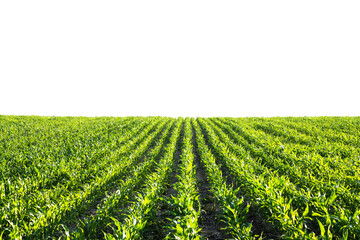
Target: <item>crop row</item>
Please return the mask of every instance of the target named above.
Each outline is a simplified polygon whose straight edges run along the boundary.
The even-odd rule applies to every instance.
[[[0,239],[192,239],[196,240],[217,238],[244,239],[360,239],[360,163],[359,159],[360,119],[356,117],[286,118],[196,118],[139,117],[110,118],[0,116]],[[210,231],[208,225],[209,221],[214,223]]]

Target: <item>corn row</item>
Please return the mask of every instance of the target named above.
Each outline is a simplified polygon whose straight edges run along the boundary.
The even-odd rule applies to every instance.
[[[171,239],[191,239],[196,240],[200,239],[199,232],[198,220],[200,213],[200,209],[199,194],[196,185],[197,185],[196,176],[196,168],[194,164],[193,148],[192,143],[192,130],[190,122],[190,118],[186,118],[184,125],[184,136],[182,142],[182,153],[180,159],[180,172],[177,176],[178,181],[174,187],[177,192],[176,196],[171,196],[171,198],[168,202],[171,207],[174,218],[172,219],[172,223],[170,227],[171,231],[166,238]]]
[[[113,218],[116,227],[114,230],[113,234],[105,233],[105,239],[111,240],[114,239],[140,239],[142,231],[145,227],[151,211],[156,204],[158,199],[160,196],[166,185],[165,183],[173,166],[176,147],[180,134],[181,126],[183,123],[183,119],[179,119],[176,126],[171,135],[170,142],[166,148],[166,151],[163,158],[161,159],[155,172],[148,177],[148,182],[144,191],[142,194],[138,194],[136,201],[129,207],[127,216],[122,224],[117,219]]]
[[[230,123],[229,127],[216,121],[217,126],[212,125],[215,132],[217,132],[221,139],[226,141],[228,147],[240,156],[245,152],[242,146],[249,150],[252,155],[261,159],[260,163],[265,166],[271,169],[276,170],[279,174],[286,175],[289,179],[298,189],[302,188],[304,190],[311,189],[316,192],[330,196],[334,193],[339,197],[335,200],[342,206],[354,212],[355,210],[356,203],[360,203],[360,197],[354,190],[350,191],[349,184],[342,182],[336,180],[340,178],[334,174],[330,174],[331,170],[327,170],[325,162],[322,165],[322,177],[313,176],[315,171],[311,164],[305,163],[295,155],[287,155],[270,150],[264,143],[261,148],[253,143],[249,143],[245,141],[230,128],[237,128],[239,127]],[[218,126],[223,129],[236,140],[239,144],[238,146],[233,143],[218,127]],[[255,134],[251,135],[254,142],[258,141]],[[322,159],[317,159],[316,163],[319,164],[323,163]],[[278,145],[268,140],[269,145]],[[258,172],[263,171],[262,168],[258,168]],[[338,187],[334,188],[334,183],[336,182]],[[244,134],[250,134],[244,130]],[[343,177],[344,180],[348,178]]]
[[[149,131],[155,126],[156,122],[148,126],[148,129],[138,136],[132,141],[114,153],[109,158],[109,164],[106,160],[102,163],[110,165],[105,170],[100,172],[96,175],[91,183],[83,185],[81,190],[71,191],[67,191],[68,186],[61,186],[53,191],[37,196],[36,202],[23,202],[28,207],[27,209],[20,205],[22,202],[16,201],[12,209],[5,209],[6,214],[14,213],[14,221],[19,221],[19,214],[23,214],[22,225],[21,229],[19,224],[14,225],[15,226],[9,233],[10,237],[20,238],[22,236],[45,236],[52,233],[58,229],[58,223],[67,216],[75,215],[87,206],[85,203],[89,203],[99,195],[103,191],[109,187],[108,183],[122,176],[124,172],[136,162],[147,150],[150,146],[152,142],[156,140],[156,136],[162,129],[166,122],[165,118],[157,127],[157,130],[150,135],[146,136]],[[137,148],[132,151],[128,151],[145,136],[147,138]],[[26,213],[26,210],[30,211],[34,211],[34,207],[36,207],[35,213],[30,215]],[[11,215],[6,215],[5,220],[11,224],[9,217]],[[96,166],[101,169],[101,164]],[[123,161],[118,161],[120,157]]]
[[[208,134],[209,138],[213,142],[213,146],[226,162],[228,167],[239,180],[239,184],[243,183],[247,194],[254,194],[254,200],[265,200],[258,203],[259,205],[265,204],[263,208],[267,211],[269,221],[273,223],[282,231],[286,234],[290,234],[291,238],[300,236],[311,239],[316,239],[314,232],[308,234],[313,230],[308,228],[305,223],[311,220],[315,220],[319,227],[321,234],[320,238],[329,236],[334,233],[338,236],[356,236],[359,228],[355,223],[359,222],[359,215],[360,211],[356,210],[352,213],[336,205],[333,201],[338,197],[334,193],[328,196],[320,193],[313,194],[310,190],[297,189],[289,180],[286,175],[279,176],[277,172],[270,171],[266,168],[262,168],[263,174],[257,175],[254,169],[262,166],[255,163],[247,154],[242,157],[237,157],[222,143],[219,140],[205,122],[202,122]],[[257,188],[261,190],[256,192],[252,190]],[[327,231],[322,231],[324,224]],[[282,219],[291,219],[288,221],[282,221]],[[253,177],[256,181],[250,181]],[[255,175],[250,176],[250,172]],[[261,183],[259,186],[253,185]],[[302,215],[297,212],[302,211]],[[257,196],[259,193],[261,197]]]
[[[134,167],[130,172],[129,176],[126,180],[122,180],[117,187],[117,190],[102,200],[102,203],[97,206],[97,209],[95,214],[88,218],[83,220],[81,225],[79,226],[71,233],[67,230],[64,235],[75,239],[82,238],[88,239],[95,238],[102,229],[104,229],[116,212],[119,207],[124,205],[127,201],[134,191],[136,191],[145,178],[153,168],[157,158],[158,158],[163,147],[165,140],[167,140],[170,134],[170,128],[173,124],[173,120],[166,128],[159,138],[155,146],[141,164]]]
[[[253,239],[251,231],[251,223],[246,222],[246,216],[249,210],[250,205],[245,205],[243,198],[238,198],[237,196],[239,189],[234,190],[230,187],[228,187],[222,175],[220,168],[210,150],[205,142],[203,135],[199,126],[196,120],[192,118],[192,124],[195,130],[196,135],[196,139],[198,147],[198,151],[201,159],[206,169],[208,181],[209,181],[213,195],[219,204],[222,212],[221,217],[226,225],[226,230],[236,239]]]

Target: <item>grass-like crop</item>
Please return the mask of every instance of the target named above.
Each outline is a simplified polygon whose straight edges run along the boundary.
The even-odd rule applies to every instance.
[[[77,117],[0,116],[0,239],[226,239],[360,239],[360,117],[213,118],[123,117],[99,117],[93,118]],[[160,222],[164,224],[153,229]]]

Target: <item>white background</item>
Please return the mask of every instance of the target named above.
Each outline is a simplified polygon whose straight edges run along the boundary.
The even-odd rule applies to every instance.
[[[360,96],[359,92],[360,72],[360,1],[219,1],[168,1],[80,1],[72,0],[50,1],[14,1],[0,1],[0,114],[28,115],[119,116],[147,116],[152,115],[175,116],[307,116],[360,115]]]

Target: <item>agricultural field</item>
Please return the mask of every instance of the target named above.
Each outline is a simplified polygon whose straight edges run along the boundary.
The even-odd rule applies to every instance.
[[[47,117],[25,116],[0,116],[0,239],[234,239],[360,239],[360,117],[214,118],[122,117]]]

